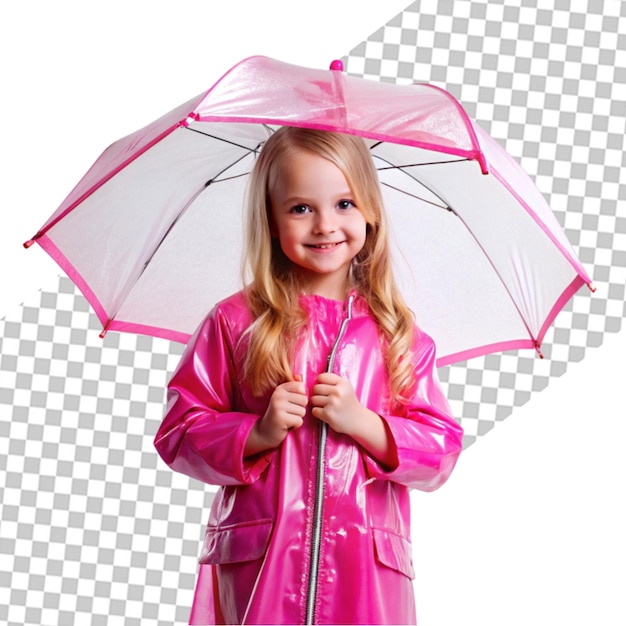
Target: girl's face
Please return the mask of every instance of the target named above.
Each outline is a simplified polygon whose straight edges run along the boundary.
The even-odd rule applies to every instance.
[[[291,158],[286,158],[270,194],[272,226],[272,236],[277,237],[283,252],[303,276],[310,292],[330,298],[343,299],[346,293],[351,262],[364,246],[366,237],[366,220],[354,201],[354,197],[341,170],[330,161],[312,152],[301,150]]]

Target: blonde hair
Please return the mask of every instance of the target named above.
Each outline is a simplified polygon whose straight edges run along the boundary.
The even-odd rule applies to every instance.
[[[370,152],[361,138],[346,134],[293,127],[282,127],[269,138],[262,149],[251,174],[247,195],[246,265],[252,277],[247,293],[248,302],[255,321],[250,329],[250,344],[244,367],[244,376],[254,392],[258,395],[293,377],[290,364],[299,330],[307,323],[306,314],[297,303],[302,286],[298,284],[298,273],[292,271],[292,264],[282,251],[278,239],[271,236],[270,193],[280,175],[282,163],[296,152],[307,151],[327,159],[341,170],[367,223],[365,244],[353,261],[352,282],[359,294],[363,296],[384,340],[384,352],[392,398],[401,402],[406,391],[414,384],[414,373],[407,355],[411,348],[413,336],[413,316],[397,289],[393,276],[388,242],[386,217],[376,171]]]

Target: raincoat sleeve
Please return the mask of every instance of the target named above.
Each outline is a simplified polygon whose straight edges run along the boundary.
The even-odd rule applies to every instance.
[[[462,429],[452,416],[450,407],[439,382],[435,365],[435,347],[433,339],[416,328],[412,357],[414,362],[416,380],[409,403],[400,407],[397,415],[381,415],[391,435],[397,453],[398,465],[391,471],[385,469],[370,456],[366,454],[365,461],[370,477],[390,480],[424,491],[433,491],[442,485],[452,472],[462,448]]]
[[[235,404],[242,405],[238,388],[239,376],[235,362],[233,337],[227,314],[218,306],[208,316],[190,341],[168,386],[168,399],[165,417],[155,437],[155,447],[162,458],[172,469],[204,482],[217,485],[234,485],[249,484],[257,480],[271,460],[272,452],[244,459],[243,450],[249,434],[259,415],[234,409]]]

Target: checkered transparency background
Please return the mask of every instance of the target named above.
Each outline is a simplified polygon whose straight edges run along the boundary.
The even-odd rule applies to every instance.
[[[199,543],[212,494],[209,488],[168,470],[154,452],[152,440],[162,416],[166,381],[182,351],[181,345],[142,336],[110,334],[100,340],[97,320],[71,282],[62,276],[0,321],[0,624],[114,624],[135,625],[186,623],[192,597]],[[623,160],[626,108],[626,4],[616,0],[421,0],[411,5],[344,57],[348,73],[372,79],[396,82],[428,81],[452,91],[473,118],[516,157],[542,190],[598,287],[595,295],[581,291],[558,317],[543,346],[543,361],[531,352],[493,355],[442,369],[440,374],[469,445],[566,370],[568,363],[582,359],[587,349],[601,345],[604,333],[619,331],[625,313],[626,255],[625,187]]]

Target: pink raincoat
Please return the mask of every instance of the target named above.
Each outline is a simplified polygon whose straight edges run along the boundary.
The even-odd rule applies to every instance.
[[[290,432],[279,448],[244,459],[243,449],[253,424],[264,414],[270,397],[254,397],[240,377],[246,352],[245,331],[253,321],[242,292],[216,305],[191,340],[171,381],[167,413],[154,441],[159,454],[173,469],[210,484],[221,485],[210,512],[190,624],[301,624],[309,622],[323,624],[415,624],[408,488],[435,490],[448,478],[460,451],[462,431],[452,417],[435,375],[433,341],[416,328],[412,356],[418,380],[408,406],[391,403],[378,330],[363,299],[353,294],[346,303],[315,296],[300,297],[310,320],[298,343],[293,372],[301,374],[309,392],[318,374],[329,369],[350,381],[361,403],[382,416],[393,439],[399,463],[393,470],[385,469],[351,439],[330,429],[320,439],[320,422],[307,413],[303,426]],[[323,478],[318,484],[316,476],[320,447]]]

